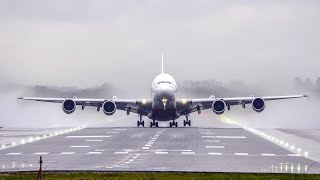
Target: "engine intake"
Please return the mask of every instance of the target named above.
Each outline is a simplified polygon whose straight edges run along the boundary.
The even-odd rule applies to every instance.
[[[252,107],[254,111],[258,112],[262,112],[265,108],[265,101],[261,98],[255,98],[252,102]]]
[[[63,102],[62,107],[63,111],[67,114],[70,114],[74,112],[76,108],[76,104],[75,101],[74,101],[71,99],[67,99]]]
[[[224,113],[226,105],[224,101],[222,100],[215,100],[212,104],[212,108],[213,112],[214,112],[219,115]]]
[[[116,109],[116,104],[112,101],[105,101],[103,104],[103,110],[106,115],[113,115],[115,113]]]

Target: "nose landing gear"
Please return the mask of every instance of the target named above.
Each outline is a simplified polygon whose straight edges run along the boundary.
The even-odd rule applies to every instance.
[[[142,115],[139,115],[139,119],[140,118],[138,122],[137,120],[137,127],[140,127],[140,124],[143,128],[144,126],[144,121],[142,119]]]
[[[191,126],[191,120],[188,119],[188,116],[190,115],[186,115],[186,120],[184,120],[184,126],[188,125]]]

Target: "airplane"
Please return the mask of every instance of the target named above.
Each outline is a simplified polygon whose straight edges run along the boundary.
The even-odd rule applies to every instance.
[[[255,112],[262,112],[265,108],[265,101],[299,98],[309,97],[306,95],[275,96],[257,97],[252,96],[248,97],[228,97],[218,98],[212,95],[208,98],[198,99],[176,99],[176,94],[178,89],[176,81],[171,75],[164,73],[163,54],[162,55],[162,73],[155,77],[152,83],[151,94],[151,99],[119,99],[115,97],[111,99],[100,99],[70,98],[49,98],[27,97],[19,97],[18,100],[28,100],[44,102],[62,103],[62,109],[66,114],[70,114],[75,111],[77,106],[81,106],[81,109],[84,110],[86,106],[91,106],[96,107],[98,112],[102,108],[104,114],[109,116],[114,114],[118,110],[126,111],[128,116],[131,112],[138,114],[139,118],[137,122],[137,127],[144,126],[144,120],[141,119],[145,116],[152,120],[150,123],[150,127],[158,127],[158,121],[170,121],[170,127],[178,127],[178,123],[176,120],[182,116],[186,118],[183,122],[183,126],[191,126],[191,121],[189,118],[190,113],[196,112],[200,115],[202,110],[211,109],[218,115],[220,115],[224,113],[226,109],[230,110],[231,106],[240,105],[245,108],[247,104],[251,104],[252,108]]]

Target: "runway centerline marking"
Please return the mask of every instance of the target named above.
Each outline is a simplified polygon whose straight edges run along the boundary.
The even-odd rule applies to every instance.
[[[151,147],[142,147],[143,150],[146,150],[150,148]]]
[[[114,129],[112,130],[121,131],[125,131],[127,129],[122,129],[118,128],[120,129]]]
[[[155,154],[168,154],[168,152],[158,151],[156,151]]]
[[[111,134],[116,134],[121,132],[105,132]]]
[[[114,152],[114,154],[127,154],[129,152],[125,151],[127,152]]]
[[[263,156],[275,156],[275,154],[262,153],[260,154]]]
[[[222,155],[222,153],[209,152],[208,154],[211,155]]]
[[[195,152],[181,152],[182,155],[195,155]]]
[[[204,146],[207,148],[221,148],[219,149],[224,148],[226,147],[223,146]]]
[[[246,153],[234,153],[234,155],[241,156],[248,156],[250,154]]]
[[[144,145],[147,147],[148,147],[152,146],[149,144]]]
[[[91,146],[69,146],[72,148],[89,148]]]
[[[103,152],[87,152],[89,153],[85,153],[88,154],[101,154]]]
[[[299,154],[288,154],[288,156],[302,156]]]
[[[91,142],[100,142],[104,140],[86,140],[84,141]]]
[[[32,154],[36,155],[42,155],[49,154],[49,152],[37,152]]]
[[[76,153],[74,152],[62,152],[59,154],[64,155],[71,155]]]
[[[9,153],[6,155],[21,155],[23,153]]]
[[[95,135],[91,135],[93,136],[65,136],[65,138],[107,138],[112,136]]]

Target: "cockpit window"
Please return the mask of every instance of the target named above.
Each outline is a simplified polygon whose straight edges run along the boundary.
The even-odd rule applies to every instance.
[[[171,84],[171,82],[169,81],[159,81],[158,84],[166,83],[167,84]]]

